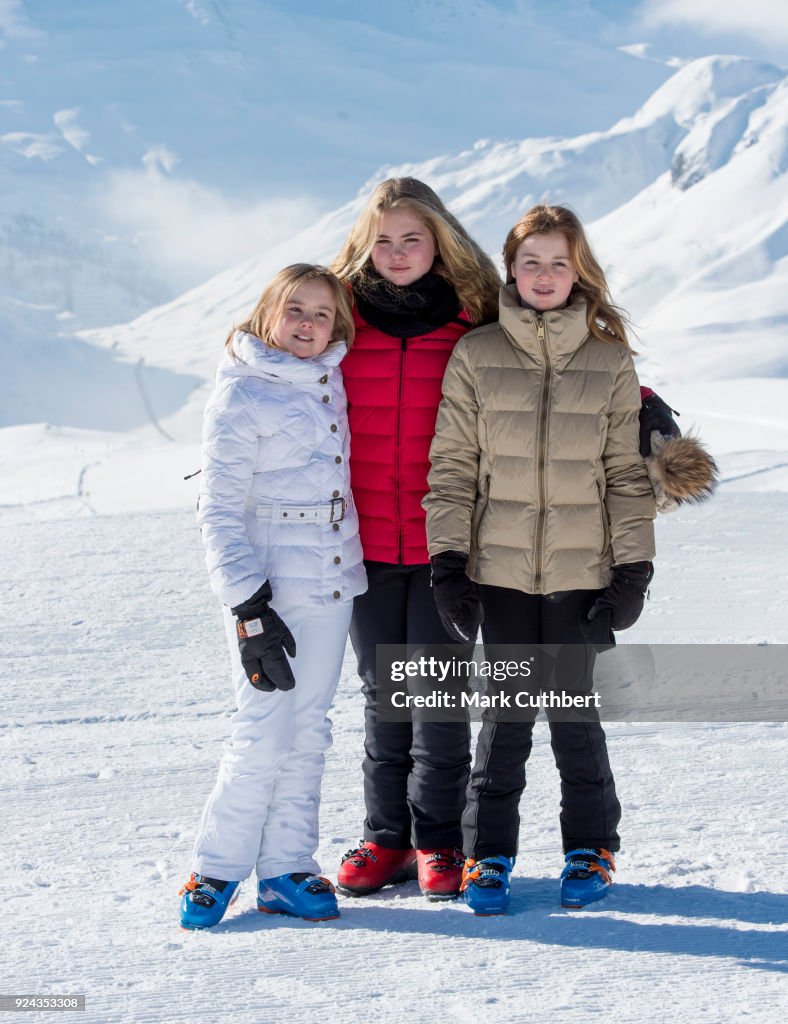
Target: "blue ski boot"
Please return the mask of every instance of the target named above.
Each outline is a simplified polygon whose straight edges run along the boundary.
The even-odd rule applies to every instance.
[[[492,916],[506,913],[510,900],[510,880],[515,858],[500,855],[487,857],[479,860],[467,859],[464,866],[461,890],[467,904],[477,916]]]
[[[214,926],[220,922],[228,908],[235,902],[239,894],[240,882],[219,880],[192,873],[189,880],[180,891],[179,895],[183,897],[180,904],[181,928],[192,930],[206,929]]]
[[[561,875],[560,889],[561,893],[561,906],[568,908],[580,908],[589,903],[597,901],[605,897],[613,883],[611,873],[615,871],[615,863],[613,855],[605,849],[580,848],[569,851],[565,856],[566,864]]]
[[[297,872],[260,880],[258,884],[257,906],[259,911],[272,914],[286,914],[302,918],[309,921],[322,921],[338,918],[340,914],[333,885],[328,879],[306,872]]]

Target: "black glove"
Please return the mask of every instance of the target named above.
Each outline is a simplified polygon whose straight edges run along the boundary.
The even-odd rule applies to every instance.
[[[624,630],[633,625],[638,619],[642,611],[648,586],[653,576],[653,566],[651,562],[643,561],[613,566],[613,580],[594,602],[588,613],[589,622],[606,609],[611,611],[611,625],[614,630]]]
[[[681,437],[681,430],[671,414],[677,411],[671,409],[657,394],[651,394],[643,400],[639,415],[640,425],[639,444],[640,454],[645,458],[651,455],[651,431],[656,430],[665,437]]]
[[[453,551],[446,551],[431,557],[433,595],[441,621],[447,633],[461,642],[470,643],[475,642],[478,629],[483,619],[483,611],[476,584],[466,575],[467,555]]]
[[[295,686],[295,680],[285,652],[294,658],[296,654],[296,644],[290,631],[278,614],[268,603],[272,596],[271,584],[267,581],[249,600],[230,610],[238,617],[237,632],[242,664],[253,687],[261,691],[290,690]]]

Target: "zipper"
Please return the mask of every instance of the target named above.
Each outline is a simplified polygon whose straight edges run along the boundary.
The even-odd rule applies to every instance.
[[[401,449],[401,419],[403,392],[404,362],[407,338],[401,338],[397,410],[395,476],[395,505],[397,520],[398,544],[398,564],[403,564],[403,549],[402,522],[400,505]]]
[[[544,320],[541,315],[533,318],[538,340],[544,361],[544,371],[539,412],[537,471],[538,507],[535,547],[534,580],[535,593],[541,593],[542,585],[543,551],[546,514],[546,483],[545,479],[547,435],[552,368],[547,344]]]

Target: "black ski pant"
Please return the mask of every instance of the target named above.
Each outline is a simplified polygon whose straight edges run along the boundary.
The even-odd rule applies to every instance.
[[[531,720],[512,720],[512,715],[496,709],[484,712],[463,820],[463,848],[466,856],[476,858],[498,854],[515,857],[518,848],[519,804],[525,785],[525,764],[531,752],[534,711]],[[583,711],[581,721],[552,721],[559,713],[546,709],[553,753],[561,777],[561,800],[560,823],[564,852],[579,847],[604,848],[616,852],[620,845],[617,829],[620,818],[620,807],[608,758],[605,735],[594,707]],[[580,694],[592,690],[595,648],[585,642],[579,623],[599,591],[579,590],[547,595],[531,595],[509,588],[481,585],[479,589],[485,615],[482,629],[486,653],[490,657],[488,645],[509,644],[574,645],[563,650],[560,686]]]
[[[365,697],[365,758],[363,766],[366,815],[363,838],[390,849],[461,847],[461,821],[470,769],[470,730],[468,721],[429,721],[434,711],[413,709],[411,722],[380,721],[377,707],[376,644],[407,644],[408,657],[427,645],[452,644],[455,655],[467,657],[468,648],[459,645],[445,633],[436,609],[430,583],[430,565],[403,565],[367,561],[368,592],[355,598],[350,633]]]

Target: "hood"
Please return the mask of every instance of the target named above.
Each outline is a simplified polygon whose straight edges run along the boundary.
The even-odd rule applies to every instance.
[[[266,345],[253,335],[239,331],[235,335],[231,344],[235,358],[226,347],[217,372],[217,383],[232,378],[248,376],[304,384],[315,383],[336,368],[347,352],[346,341],[332,342],[322,354],[306,359],[300,359],[286,351]]]

